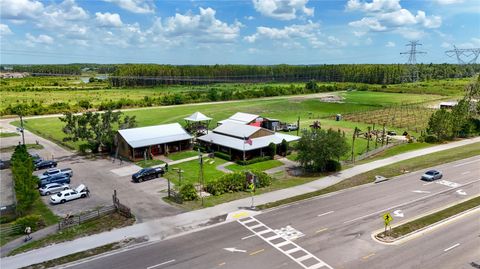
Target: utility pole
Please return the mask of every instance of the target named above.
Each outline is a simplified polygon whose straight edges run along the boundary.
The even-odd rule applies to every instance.
[[[297,136],[299,136],[300,124],[300,116],[298,116],[297,123]]]
[[[415,41],[410,41],[408,45],[407,43],[406,46],[410,46],[410,50],[405,52],[402,52],[399,54],[404,55],[409,55],[409,59],[408,60],[407,65],[409,65],[407,73],[404,77],[409,79],[407,80],[413,82],[418,81],[419,77],[418,71],[416,67],[417,62],[416,61],[416,55],[419,54],[426,54],[426,52],[420,51],[417,50],[417,46],[423,45],[417,41],[419,40]]]
[[[371,131],[371,127],[369,125],[368,127],[367,142],[367,152],[369,152],[370,146]]]
[[[200,148],[198,145],[199,163],[200,167],[199,174],[199,181],[201,185],[200,194],[201,198],[201,202],[202,208],[204,204],[203,191],[204,186],[203,169],[203,157],[200,150]]]
[[[355,127],[354,132],[352,138],[352,145],[351,158],[353,164],[355,162],[354,147],[357,131],[358,130],[357,127]]]
[[[20,122],[21,124],[20,131],[22,135],[22,142],[24,146],[25,144],[24,129],[23,118],[22,114],[20,114]]]
[[[480,48],[459,49],[454,44],[454,49],[452,50],[445,51],[445,54],[450,57],[451,57],[455,56],[457,60],[458,64],[475,64],[480,54]],[[463,57],[468,59],[464,60]]]

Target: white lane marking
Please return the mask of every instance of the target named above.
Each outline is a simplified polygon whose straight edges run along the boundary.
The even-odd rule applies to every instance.
[[[224,250],[229,251],[233,253],[234,252],[240,252],[244,253],[247,251],[245,250],[238,249],[233,247],[234,248],[224,248]]]
[[[394,212],[393,210],[393,215],[397,217],[404,217],[404,212],[403,214],[402,210],[395,210]]]
[[[446,252],[454,248],[459,246],[461,244],[459,243],[456,244],[448,248],[444,249],[444,252]]]
[[[372,216],[381,214],[389,211],[395,208],[403,207],[406,205],[427,199],[431,197],[451,191],[451,189],[447,189],[442,191],[425,196],[418,198],[414,200],[390,207],[359,217],[343,222],[343,224],[345,224],[353,222]],[[478,179],[473,181],[466,183],[460,186],[466,186],[480,181],[480,179]]]
[[[429,185],[434,183],[432,182],[427,182],[429,183],[424,183],[423,186]]]
[[[415,190],[411,192],[418,193],[427,193],[425,194],[432,193],[430,191],[416,190]]]
[[[330,212],[323,213],[318,215],[318,217],[326,215],[333,213],[335,212],[333,211],[328,211]]]
[[[435,182],[438,184],[439,184],[447,186],[452,188],[456,188],[460,187],[460,184],[453,182],[445,180],[440,180]]]
[[[254,222],[259,223],[253,226],[259,225],[264,226],[264,228],[274,233],[279,234],[258,220],[251,216],[250,215],[249,219],[236,220],[236,221],[246,228],[259,237],[267,243],[294,261],[298,264],[303,268],[307,269],[308,268],[318,268],[325,267],[330,269],[334,269],[333,268],[309,252],[293,242],[287,238],[282,237],[283,241],[276,244],[267,239],[272,237],[265,237],[252,229],[251,227],[245,224],[246,223]],[[316,262],[315,264],[308,266],[304,264],[304,260],[299,259],[306,255],[310,255],[312,257],[308,260],[314,259]],[[302,252],[305,254],[297,258],[296,258],[287,252],[291,252],[292,249],[295,249],[295,252]],[[288,250],[284,250],[279,247],[283,246],[287,246],[285,245],[290,245],[294,248],[288,248]]]
[[[461,189],[460,189],[456,191],[457,194],[462,195],[467,195],[467,193]]]
[[[462,172],[461,175],[465,175],[470,173],[470,171],[464,171],[466,172]]]
[[[162,265],[164,265],[175,261],[175,259],[173,259],[168,261],[167,261],[159,264],[147,267],[147,269],[150,269],[161,266]]]
[[[460,167],[461,166],[470,164],[476,162],[480,161],[480,159],[476,159],[478,160],[475,160],[467,162],[460,164],[455,165],[452,167]]]
[[[252,235],[251,235],[241,238],[241,240],[244,240],[249,238],[257,236],[254,234]]]

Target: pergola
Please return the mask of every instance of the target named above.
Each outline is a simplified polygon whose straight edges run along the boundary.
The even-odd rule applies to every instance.
[[[208,127],[212,119],[212,118],[206,116],[200,112],[196,112],[194,113],[188,117],[184,118],[186,122],[186,127],[187,131],[188,131],[196,137],[199,135],[206,134],[208,133]]]

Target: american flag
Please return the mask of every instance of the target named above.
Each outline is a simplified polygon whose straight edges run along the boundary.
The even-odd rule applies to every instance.
[[[247,144],[252,145],[253,142],[250,138],[244,137],[244,143]]]

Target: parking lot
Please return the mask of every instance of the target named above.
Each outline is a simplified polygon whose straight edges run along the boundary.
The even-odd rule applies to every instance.
[[[38,141],[45,148],[40,150],[32,150],[28,152],[37,154],[44,159],[53,159],[58,162],[57,168],[71,168],[73,172],[70,185],[72,189],[83,183],[90,189],[90,197],[67,202],[63,204],[53,205],[49,203],[49,196],[42,197],[43,200],[56,215],[63,216],[93,210],[106,205],[112,205],[113,190],[117,190],[117,196],[123,204],[130,207],[138,222],[142,222],[151,219],[178,214],[181,210],[164,202],[161,198],[167,195],[166,191],[167,187],[166,179],[160,178],[140,183],[131,183],[131,175],[141,168],[127,161],[121,164],[117,161],[113,163],[111,159],[102,157],[94,158],[77,155],[47,140],[25,131],[26,144]],[[9,170],[3,170],[1,175],[6,187],[10,186],[9,190],[2,185],[2,191],[11,192],[11,179],[8,175]],[[17,145],[21,137],[1,138],[1,147],[7,147],[11,145]],[[0,125],[4,129],[15,129],[6,123],[6,120],[1,120]],[[12,152],[5,152],[1,154],[1,159],[9,159]],[[46,170],[34,171],[35,174],[41,174]]]

